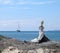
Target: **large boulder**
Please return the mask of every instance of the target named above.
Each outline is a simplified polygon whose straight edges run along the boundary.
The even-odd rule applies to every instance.
[[[39,43],[50,41],[44,34],[44,36],[40,41],[39,39]]]

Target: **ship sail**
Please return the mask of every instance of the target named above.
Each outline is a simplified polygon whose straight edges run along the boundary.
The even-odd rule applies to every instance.
[[[18,23],[18,27],[16,31],[19,32],[20,32],[20,27]]]

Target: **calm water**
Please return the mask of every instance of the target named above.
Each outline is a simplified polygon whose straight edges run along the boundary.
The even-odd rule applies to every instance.
[[[0,35],[7,36],[5,37],[10,37],[14,38],[18,40],[25,40],[29,41],[34,38],[38,36],[38,31],[23,31],[19,32],[13,31],[0,31]],[[47,37],[52,40],[60,41],[60,31],[46,31],[44,32]]]

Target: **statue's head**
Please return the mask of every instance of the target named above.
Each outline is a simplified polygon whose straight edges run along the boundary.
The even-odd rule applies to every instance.
[[[41,25],[43,25],[44,21],[41,21]]]
[[[43,24],[44,22],[45,21],[41,21],[41,25],[39,27],[40,30],[42,31],[44,28]]]

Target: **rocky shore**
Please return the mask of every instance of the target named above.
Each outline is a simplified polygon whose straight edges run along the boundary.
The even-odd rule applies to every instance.
[[[51,41],[45,42],[38,44],[39,43],[34,43],[26,41],[19,41],[15,39],[11,38],[8,38],[0,35],[0,48],[3,52],[5,50],[3,49],[9,48],[7,47],[12,46],[18,48],[18,50],[34,50],[39,51],[36,53],[45,53],[43,52],[48,53],[50,52],[51,53],[60,53],[60,42],[55,41]]]

